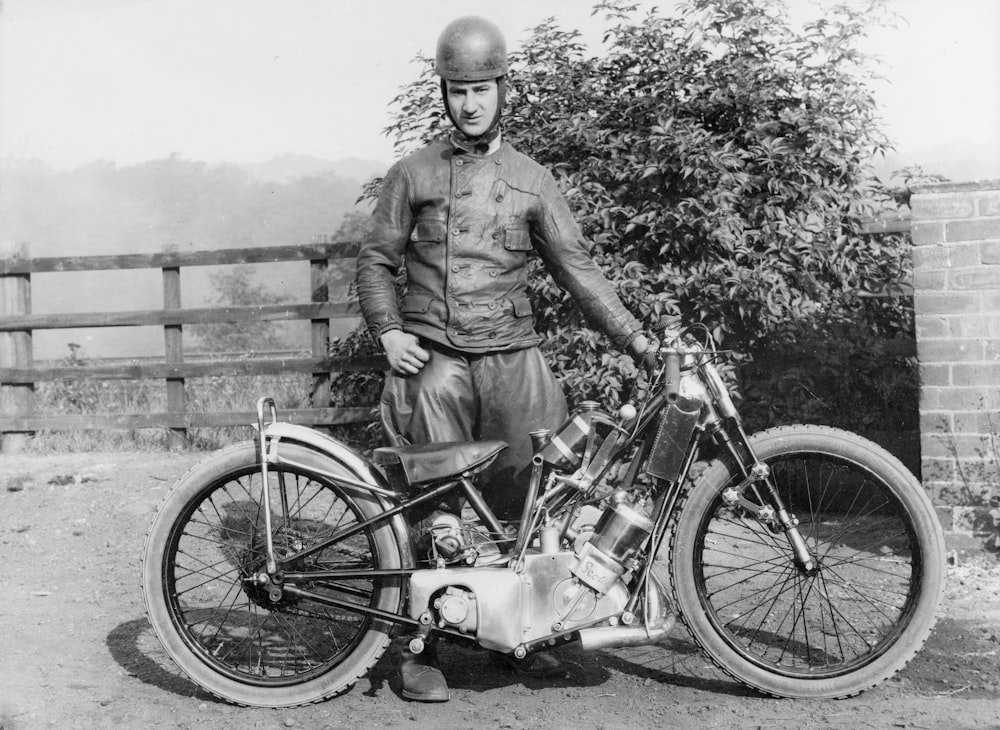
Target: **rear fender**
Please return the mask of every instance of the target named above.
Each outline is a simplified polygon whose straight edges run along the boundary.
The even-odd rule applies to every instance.
[[[264,427],[263,435],[266,451],[265,457],[268,464],[283,464],[295,466],[294,460],[283,458],[281,454],[281,441],[295,443],[322,455],[330,464],[324,475],[336,479],[338,484],[348,490],[363,492],[376,500],[383,509],[387,510],[399,504],[398,494],[391,489],[383,475],[369,461],[345,444],[314,429],[301,425],[284,422],[271,422]],[[401,513],[389,519],[400,552],[402,567],[411,568],[416,566],[408,526]]]

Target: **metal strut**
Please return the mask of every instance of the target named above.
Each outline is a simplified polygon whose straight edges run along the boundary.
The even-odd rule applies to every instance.
[[[257,422],[259,438],[259,454],[261,463],[262,495],[265,523],[266,570],[270,574],[274,574],[277,570],[277,563],[273,545],[270,502],[268,483],[268,454],[266,446],[264,415],[265,406],[267,405],[272,424],[277,421],[277,413],[275,401],[270,397],[261,397],[257,403]]]

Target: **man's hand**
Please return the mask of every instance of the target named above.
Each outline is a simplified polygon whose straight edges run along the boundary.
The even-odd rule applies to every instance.
[[[430,357],[430,352],[420,346],[418,337],[400,330],[389,330],[380,336],[380,342],[386,353],[389,364],[393,371],[401,375],[412,375],[419,372]]]
[[[644,367],[647,371],[652,371],[656,365],[656,343],[652,343],[644,335],[641,334],[629,343],[629,353],[638,367]],[[650,347],[651,343],[654,347]]]

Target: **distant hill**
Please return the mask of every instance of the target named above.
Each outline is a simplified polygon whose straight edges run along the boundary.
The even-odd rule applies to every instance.
[[[152,253],[170,248],[189,251],[305,244],[318,235],[354,230],[369,214],[368,206],[356,204],[366,182],[387,169],[385,164],[357,159],[330,161],[298,155],[287,155],[257,165],[213,164],[172,157],[121,167],[106,161],[95,161],[70,171],[55,170],[40,162],[0,159],[0,240],[26,242],[35,257]],[[154,309],[162,307],[162,274],[155,269],[69,273],[45,273],[32,276],[32,311],[39,314]],[[164,335],[159,327],[36,331],[33,342],[35,358],[46,360],[65,356],[69,341],[81,346],[87,358],[146,356],[162,353]],[[252,276],[294,302],[309,301],[309,267],[300,263],[252,265]],[[211,278],[217,267],[187,267],[182,274],[182,301],[186,307],[206,306],[218,297]],[[288,342],[291,348],[309,343],[308,324],[304,335]]]
[[[300,178],[332,174],[345,180],[364,183],[376,176],[384,174],[388,167],[384,162],[351,157],[333,161],[306,155],[287,154],[264,162],[238,165],[237,167],[247,173],[254,181],[288,183]]]

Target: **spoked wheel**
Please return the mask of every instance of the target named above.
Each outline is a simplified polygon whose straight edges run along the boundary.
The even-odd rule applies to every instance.
[[[389,643],[389,626],[362,610],[367,607],[396,612],[402,606],[399,579],[364,575],[364,570],[400,567],[400,554],[390,526],[380,522],[289,566],[290,571],[360,569],[359,577],[316,580],[299,587],[334,600],[334,607],[306,599],[259,579],[266,571],[266,541],[261,474],[255,443],[229,448],[187,472],[166,498],[148,533],[143,555],[142,576],[148,617],[166,651],[189,677],[212,693],[239,704],[274,707],[298,705],[321,700],[346,690],[377,661]],[[380,512],[374,499],[354,491],[347,493],[331,479],[311,471],[309,467],[329,471],[337,466],[304,448],[283,443],[282,455],[302,467],[269,467],[268,481],[273,545],[278,556],[290,556]]]
[[[742,478],[720,462],[713,464],[695,483],[676,523],[671,564],[675,594],[682,616],[700,645],[722,669],[745,684],[776,696],[826,698],[855,695],[895,674],[916,654],[931,632],[942,589],[945,565],[942,531],[924,490],[900,462],[876,445],[853,434],[824,427],[798,426],[768,430],[750,438],[759,458],[770,467],[773,482],[788,509],[800,522],[798,528],[816,561],[815,567],[796,564],[785,533],[775,532],[744,507],[733,505],[726,490],[739,484]]]

